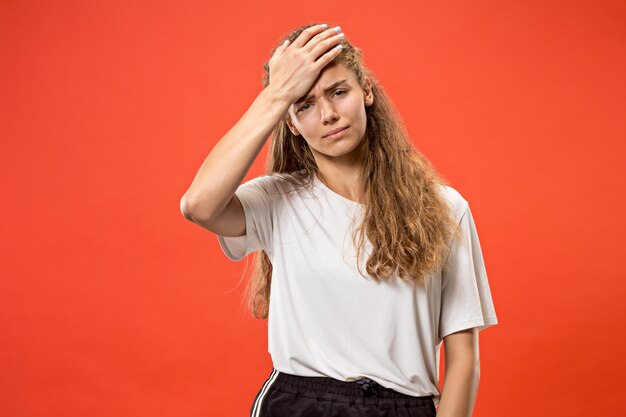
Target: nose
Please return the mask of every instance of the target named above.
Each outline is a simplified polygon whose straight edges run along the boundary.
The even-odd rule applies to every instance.
[[[321,100],[319,107],[321,113],[320,117],[323,124],[330,124],[336,121],[339,117],[332,104],[326,100]]]

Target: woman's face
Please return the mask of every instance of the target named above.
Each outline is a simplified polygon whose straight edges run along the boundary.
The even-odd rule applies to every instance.
[[[355,74],[341,63],[332,63],[324,67],[315,83],[306,95],[291,105],[288,111],[291,119],[287,124],[294,135],[301,135],[307,142],[316,158],[348,156],[357,152],[365,133],[367,122],[365,108],[373,103],[373,98],[370,81],[366,79],[365,87],[361,88]],[[330,136],[330,132],[337,129],[348,127],[340,135]]]

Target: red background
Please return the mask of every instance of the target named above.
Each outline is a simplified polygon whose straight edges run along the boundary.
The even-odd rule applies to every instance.
[[[178,204],[206,155],[248,107],[261,88],[262,65],[281,36],[296,26],[316,20],[341,25],[349,39],[364,50],[365,58],[397,106],[415,143],[470,203],[479,232],[499,324],[480,334],[482,375],[474,416],[576,416],[621,414],[625,367],[624,255],[626,96],[626,4],[622,1],[586,1],[314,2],[94,1],[0,1],[1,248],[0,416],[243,416],[272,367],[267,348],[267,322],[248,318],[239,304],[245,283],[238,280],[245,262],[233,263],[221,253],[215,235],[183,219]],[[246,178],[261,174],[267,146]]]

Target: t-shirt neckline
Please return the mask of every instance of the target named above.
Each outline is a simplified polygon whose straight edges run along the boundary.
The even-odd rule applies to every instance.
[[[331,189],[326,185],[318,178],[316,174],[313,174],[314,182],[319,188],[323,189],[330,195],[337,200],[345,202],[357,207],[363,207],[364,204],[347,198],[337,193]]]

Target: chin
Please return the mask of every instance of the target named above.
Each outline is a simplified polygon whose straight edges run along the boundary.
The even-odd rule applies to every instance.
[[[347,144],[335,143],[337,144],[332,144],[324,149],[321,153],[331,157],[338,157],[347,155],[352,153],[356,151],[360,143],[351,143]]]

